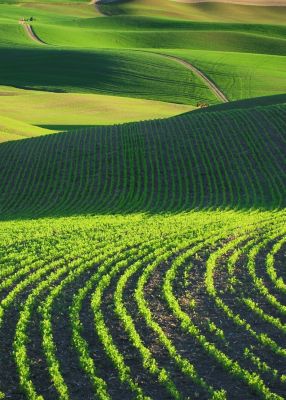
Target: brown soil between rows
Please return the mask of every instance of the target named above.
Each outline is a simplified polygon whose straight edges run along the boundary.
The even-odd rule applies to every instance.
[[[205,293],[204,282],[204,277],[201,271],[205,270],[202,264],[197,260],[193,260],[193,268],[188,290],[190,297],[196,301],[196,306],[193,310],[189,305],[189,302],[183,301],[187,298],[183,292],[181,296],[181,305],[185,312],[187,312],[195,323],[206,336],[209,341],[213,341],[219,349],[223,351],[229,356],[238,361],[241,366],[251,372],[259,372],[267,385],[269,385],[270,389],[281,394],[285,391],[285,386],[281,385],[271,374],[259,371],[251,361],[244,356],[244,349],[248,346],[257,356],[261,357],[262,361],[266,361],[273,369],[277,368],[282,374],[285,367],[285,358],[277,355],[261,344],[245,329],[237,325],[230,319],[215,305],[214,300]],[[215,272],[214,277],[216,288],[218,295],[230,308],[233,312],[250,323],[251,327],[259,334],[265,332],[274,339],[279,337],[275,331],[277,337],[271,336],[273,329],[243,306],[240,300],[243,292],[239,291],[233,294],[231,291],[225,291],[228,284],[228,276],[226,272],[225,260],[221,260],[221,268]],[[214,322],[224,333],[224,337],[223,341],[208,329],[208,321]],[[251,298],[253,290],[250,279],[247,277],[243,287]],[[243,267],[244,263],[244,258],[239,260],[237,268]],[[197,290],[197,283],[201,280],[201,289]],[[281,342],[277,344],[283,344],[282,337]]]
[[[5,314],[4,318],[4,322],[0,330],[0,390],[4,392],[7,399],[20,400],[25,400],[25,396],[20,387],[19,386],[19,381],[17,367],[14,360],[13,349],[13,343],[17,322],[18,322],[20,302],[18,304],[14,304]],[[28,294],[22,296],[21,300],[24,300]]]
[[[166,334],[173,342],[179,353],[190,361],[194,365],[200,376],[204,378],[207,382],[217,390],[222,388],[226,389],[229,395],[234,400],[243,399],[255,399],[256,397],[239,379],[232,376],[207,353],[194,337],[183,331],[178,320],[172,315],[165,303],[165,300],[158,289],[162,287],[162,281],[169,266],[162,264],[156,270],[151,279],[146,287],[146,297],[153,314],[154,319],[160,324]],[[206,319],[199,309],[200,322],[204,324]],[[202,297],[200,282],[198,280],[198,285],[196,289],[199,293],[199,298]],[[189,314],[195,324],[197,322],[190,313]],[[176,286],[176,291],[179,298],[181,297]],[[216,344],[213,340],[213,336],[210,341]],[[197,326],[200,327],[199,323]]]
[[[113,294],[117,284],[118,276],[116,276],[112,280],[111,284],[104,294],[104,298],[103,302],[102,311],[104,315],[105,322],[109,329],[114,342],[124,357],[126,363],[130,368],[133,379],[138,383],[143,390],[145,394],[150,396],[154,399],[158,399],[171,400],[172,398],[164,387],[157,381],[157,377],[151,374],[143,367],[141,355],[131,342],[129,337],[122,323],[118,318],[114,311],[114,303]],[[128,302],[132,301],[131,297]]]

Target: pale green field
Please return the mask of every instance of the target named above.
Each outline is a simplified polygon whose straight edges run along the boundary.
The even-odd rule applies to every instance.
[[[26,138],[31,137],[43,135],[51,133],[49,130],[39,127],[14,119],[6,117],[1,113],[0,122],[0,143],[13,140],[17,140]]]
[[[92,125],[105,125],[150,119],[165,118],[192,110],[193,106],[140,99],[134,99],[125,97],[89,94],[67,93],[56,93],[18,89],[9,87],[0,86],[0,142],[45,134]],[[44,129],[40,127],[49,128]]]

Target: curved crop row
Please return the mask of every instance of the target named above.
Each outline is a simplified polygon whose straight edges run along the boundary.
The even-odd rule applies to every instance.
[[[165,211],[182,211],[194,209],[260,208],[267,209],[283,208],[285,204],[285,144],[282,133],[285,128],[285,108],[281,106],[270,106],[248,110],[234,110],[222,112],[195,112],[165,120],[152,121],[114,126],[85,129],[80,131],[2,144],[0,148],[0,154],[3,167],[0,171],[1,190],[0,201],[1,218],[51,215],[56,216],[91,212],[100,214],[142,211],[160,212]]]

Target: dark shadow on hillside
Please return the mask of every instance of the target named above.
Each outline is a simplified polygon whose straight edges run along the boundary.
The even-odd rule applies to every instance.
[[[286,105],[276,105],[254,108],[204,113],[190,113],[168,119],[111,126],[101,126],[70,132],[0,144],[0,211],[2,220],[21,218],[54,217],[84,214],[124,214],[136,212],[159,213],[177,212],[201,209],[233,208],[238,209],[276,209],[286,207],[286,143],[284,134],[286,127]]]
[[[194,103],[193,92],[197,82],[189,82],[188,86],[182,90],[188,75],[180,66],[173,66],[172,62],[161,58],[156,55],[122,50],[98,50],[94,51],[82,50],[59,50],[47,47],[41,48],[0,48],[0,60],[6,60],[0,63],[1,85],[12,86],[26,89],[60,92],[92,93],[122,96],[188,104]],[[175,73],[170,75],[170,65]]]
[[[128,3],[135,1],[133,0],[118,0],[113,2],[107,3],[103,0],[100,0],[96,5],[101,14],[107,16],[111,17],[112,16],[124,15],[128,14],[128,10],[121,6],[125,4]]]
[[[55,92],[63,92],[73,88],[83,92],[95,90],[108,92],[108,87],[112,88],[116,90],[123,79],[119,73],[125,57],[119,54],[117,56],[106,51],[96,52],[69,50],[56,50],[49,48],[38,49],[26,48],[0,48],[0,58],[6,61],[0,64],[0,68],[1,84],[36,90],[47,90]]]
[[[82,19],[79,23],[79,27],[91,28],[100,31],[100,30],[107,31],[109,30],[116,34],[116,30],[121,31],[160,31],[174,32],[179,31],[212,31],[241,32],[262,35],[266,37],[280,38],[284,40],[286,33],[286,27],[282,25],[256,24],[242,23],[203,22],[199,21],[161,18],[154,16],[123,15],[119,15],[112,18],[98,18],[98,17]],[[109,7],[114,9],[114,4]]]

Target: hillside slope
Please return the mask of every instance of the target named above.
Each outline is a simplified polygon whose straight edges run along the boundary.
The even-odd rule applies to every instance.
[[[109,15],[155,15],[176,18],[206,21],[252,22],[281,23],[285,18],[285,7],[267,6],[256,6],[241,4],[232,4],[228,1],[212,2],[187,3],[183,3],[171,0],[132,0],[130,1],[122,1],[118,3],[108,4],[103,4],[100,8]]]
[[[0,0],[0,116],[0,140],[11,140],[0,144],[0,400],[285,400],[286,392],[286,284],[285,265],[286,243],[286,119],[285,8],[240,6],[223,3],[185,4],[169,0],[124,0],[103,8],[83,0],[30,0]],[[23,28],[24,18],[32,22],[32,31]],[[50,136],[44,128],[65,131]],[[12,141],[17,135],[38,137]],[[201,102],[211,105],[191,112]],[[46,43],[40,45],[32,32]]]
[[[110,96],[93,94],[61,93],[27,90],[8,87],[0,86],[0,142],[28,137],[32,137],[55,132],[79,129],[89,126],[100,125],[108,125],[116,123],[134,122],[148,119],[167,118],[184,112],[191,111],[194,107],[184,105],[140,99],[134,99],[126,97]]]
[[[158,55],[125,50],[121,51],[115,50],[79,51],[52,48],[45,49],[41,45],[40,49],[30,48],[19,49],[15,48],[6,48],[0,49],[0,57],[5,59],[5,63],[0,63],[1,83],[6,86],[13,86],[21,88],[55,92],[88,93],[105,94],[119,96],[140,98],[170,102],[196,105],[197,101],[206,101],[212,105],[219,101],[200,78],[196,77],[194,73],[185,67],[171,60]],[[17,66],[21,62],[21,74]]]
[[[189,210],[199,208],[273,208],[285,206],[286,190],[284,185],[286,172],[285,157],[285,146],[286,108],[283,104],[249,109],[207,113],[195,112],[164,120],[150,121],[116,126],[91,128],[74,132],[7,143],[0,145],[0,179],[2,186],[0,201],[1,217],[32,217],[50,215],[66,215],[84,213],[121,213],[139,211],[161,212]]]

